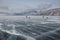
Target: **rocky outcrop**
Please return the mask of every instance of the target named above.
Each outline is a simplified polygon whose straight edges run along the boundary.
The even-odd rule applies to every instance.
[[[60,8],[56,8],[54,9],[50,9],[46,11],[43,11],[40,15],[52,16],[60,16]]]

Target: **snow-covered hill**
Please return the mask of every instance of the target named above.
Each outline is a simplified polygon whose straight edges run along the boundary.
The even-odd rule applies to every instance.
[[[55,9],[51,9],[43,11],[42,11],[38,9],[32,9],[23,11],[25,12],[15,13],[4,12],[0,12],[0,15],[5,15],[12,16],[10,15],[15,16],[21,16],[25,15],[26,17],[26,15],[37,16],[45,15],[46,16],[60,16],[60,8],[53,8]]]
[[[44,15],[51,16],[60,16],[60,8],[56,8],[54,9],[50,9],[41,13],[40,15]]]
[[[31,10],[19,13],[12,14],[15,15],[32,15],[39,16],[43,15],[48,16],[60,16],[60,8],[53,8],[55,9],[51,9],[43,11],[35,9],[31,9]]]

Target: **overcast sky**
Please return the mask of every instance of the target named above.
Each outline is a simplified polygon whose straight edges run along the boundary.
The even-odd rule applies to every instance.
[[[42,6],[42,3],[48,4],[52,4],[53,5],[52,8],[56,7],[60,7],[60,0],[0,0],[0,10],[2,5],[2,9],[4,9],[8,10],[8,8],[11,9],[13,9],[13,11],[18,12],[25,11],[27,9],[35,8],[39,5],[41,4]]]

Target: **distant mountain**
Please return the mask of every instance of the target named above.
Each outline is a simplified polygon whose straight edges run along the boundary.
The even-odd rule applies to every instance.
[[[51,16],[60,16],[60,8],[56,8],[54,9],[50,9],[41,13],[40,15],[44,15]]]
[[[53,8],[55,9],[51,9],[43,11],[42,11],[38,9],[34,9],[23,11],[25,12],[17,13],[12,13],[4,12],[0,12],[0,15],[5,15],[10,16],[8,15],[17,16],[28,15],[39,16],[43,15],[48,16],[60,16],[60,8]]]
[[[12,14],[15,15],[35,15],[39,12],[37,11],[34,9],[35,10],[32,9],[30,10],[26,10],[25,12],[17,13]]]
[[[56,9],[51,9],[39,12],[41,11],[39,10],[34,9],[20,13],[15,13],[12,15],[32,15],[39,16],[43,15],[48,16],[60,16],[60,8],[54,8]]]

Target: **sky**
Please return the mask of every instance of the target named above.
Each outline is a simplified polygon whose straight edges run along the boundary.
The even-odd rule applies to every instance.
[[[49,6],[51,3],[52,7],[50,8],[53,8],[58,7],[56,8],[60,7],[60,0],[0,0],[0,8],[1,10],[0,11],[6,11],[13,12],[11,11],[16,12],[20,12],[24,11],[28,9],[36,8],[40,5],[41,7],[44,3],[45,7],[47,3]]]

